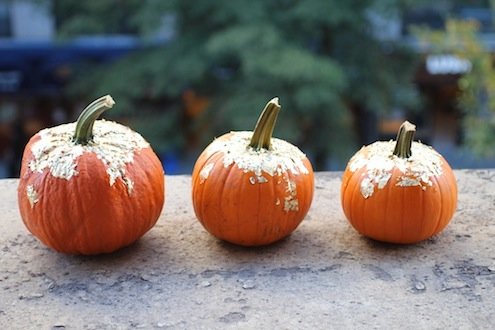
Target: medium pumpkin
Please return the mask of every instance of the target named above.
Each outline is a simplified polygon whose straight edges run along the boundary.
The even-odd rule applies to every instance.
[[[164,201],[164,175],[161,163],[149,145],[140,135],[129,128],[114,122],[96,119],[106,110],[114,105],[113,99],[107,95],[91,103],[81,114],[77,122],[44,129],[34,135],[26,145],[23,156],[18,191],[18,200],[21,217],[28,230],[42,242],[57,251],[70,254],[83,254],[88,255],[112,252],[134,242],[155,225],[161,212]]]
[[[457,184],[452,170],[446,160],[432,148],[418,142],[413,142],[416,127],[407,121],[401,125],[396,142],[376,142],[361,149],[351,158],[344,173],[341,189],[341,199],[344,212],[351,225],[362,235],[381,241],[402,244],[419,242],[441,232],[450,221],[456,209],[457,201]]]
[[[253,132],[230,132],[216,139],[204,150],[195,163],[192,175],[192,199],[196,216],[207,231],[218,238],[238,245],[249,246],[265,245],[279,240],[292,233],[301,222],[309,210],[313,195],[314,185],[314,174],[309,160],[298,148],[283,140],[272,138],[273,129],[280,109],[277,97],[268,103],[262,113]]]

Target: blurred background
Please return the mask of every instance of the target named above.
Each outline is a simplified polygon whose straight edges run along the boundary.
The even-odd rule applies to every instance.
[[[111,93],[117,105],[104,114],[105,118],[119,121],[139,132],[150,142],[162,161],[167,174],[190,173],[196,157],[214,137],[232,130],[252,130],[265,103],[274,96],[280,97],[282,108],[274,135],[298,146],[309,156],[316,170],[342,170],[353,153],[363,145],[379,140],[394,138],[401,122],[407,119],[418,125],[417,139],[433,146],[456,168],[495,167],[495,72],[493,58],[495,47],[495,1],[349,0],[278,0],[256,1],[222,0],[107,0],[91,1],[69,0],[0,0],[0,177],[17,177],[22,151],[28,139],[40,129],[75,120],[82,109],[99,96]]]

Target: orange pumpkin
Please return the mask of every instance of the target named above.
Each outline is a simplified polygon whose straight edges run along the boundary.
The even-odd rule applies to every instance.
[[[140,135],[129,128],[114,122],[101,120],[95,121],[102,112],[112,107],[114,103],[113,99],[107,95],[90,104],[81,114],[77,122],[44,129],[34,135],[26,145],[23,156],[18,191],[18,200],[21,217],[28,230],[42,242],[57,251],[70,254],[83,254],[87,255],[111,252],[134,242],[155,225],[161,212],[164,201],[164,173],[161,163],[149,145]]]
[[[214,140],[202,153],[197,160],[192,173],[192,197],[195,213],[204,228],[217,238],[243,246],[256,246],[269,244],[285,237],[294,231],[308,212],[312,200],[314,187],[314,177],[311,163],[298,148],[283,140],[271,138],[280,106],[276,97],[268,103],[259,119],[254,132],[230,132]]]
[[[351,225],[361,234],[376,240],[393,243],[414,243],[428,238],[442,231],[450,221],[456,209],[457,201],[457,184],[452,170],[446,160],[432,148],[418,142],[413,142],[415,126],[406,121],[401,125],[396,142],[376,142],[361,149],[351,158],[344,173],[341,189],[341,199],[344,212]]]

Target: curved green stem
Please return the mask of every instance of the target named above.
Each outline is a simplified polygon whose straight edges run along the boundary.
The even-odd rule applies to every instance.
[[[278,114],[281,108],[278,97],[275,97],[267,103],[258,120],[255,127],[249,146],[256,150],[265,149],[271,149],[271,140],[273,133],[274,128]]]
[[[85,145],[92,139],[93,135],[93,125],[96,120],[102,113],[108,109],[112,108],[115,103],[110,94],[105,96],[101,97],[94,101],[85,108],[80,115],[77,121],[75,132],[73,139],[76,144],[80,144]]]
[[[397,137],[396,142],[395,148],[393,154],[401,158],[407,158],[411,157],[411,148],[415,132],[416,132],[416,126],[412,124],[409,121],[405,121],[400,127]]]

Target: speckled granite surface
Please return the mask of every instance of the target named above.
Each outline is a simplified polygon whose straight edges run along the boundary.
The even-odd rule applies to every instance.
[[[190,178],[186,176],[167,176],[167,192],[165,208],[157,225],[137,243],[114,254],[95,257],[82,257],[61,255],[42,246],[24,227],[17,210],[16,180],[0,180],[0,329],[230,329],[373,329],[487,329],[495,325],[495,170],[464,170],[455,172],[459,183],[459,203],[457,212],[448,228],[438,236],[422,243],[410,246],[385,245],[360,237],[348,224],[341,210],[339,194],[341,173],[317,173],[315,197],[311,210],[299,228],[287,239],[268,247],[253,249],[240,248],[217,240],[206,233],[195,219],[190,200]]]

